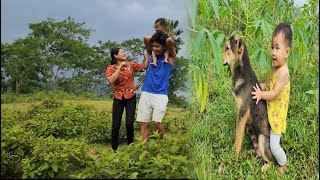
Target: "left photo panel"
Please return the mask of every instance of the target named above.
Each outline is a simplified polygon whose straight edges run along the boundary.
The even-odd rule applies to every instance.
[[[192,155],[191,128],[193,120],[190,96],[191,80],[189,73],[189,58],[187,46],[187,9],[185,0],[169,1],[148,1],[112,0],[106,1],[94,0],[90,1],[76,0],[45,2],[34,0],[25,1],[11,0],[13,1],[1,0],[1,153],[1,179],[40,179],[44,178],[101,179],[193,179],[193,161]]]

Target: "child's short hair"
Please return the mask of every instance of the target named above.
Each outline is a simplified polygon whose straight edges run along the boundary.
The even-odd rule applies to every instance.
[[[166,22],[165,18],[158,18],[155,22],[155,24],[159,22],[160,22],[160,24],[164,27],[166,27]]]
[[[291,28],[288,24],[284,23],[281,23],[277,25],[273,33],[273,37],[274,37],[280,33],[281,31],[284,35],[285,39],[286,40],[289,47],[291,48],[292,42],[292,32]]]

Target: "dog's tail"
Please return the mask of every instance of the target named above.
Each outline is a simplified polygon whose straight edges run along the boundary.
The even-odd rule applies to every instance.
[[[270,147],[270,141],[269,137],[267,137],[264,135],[259,135],[258,139],[259,145],[258,144],[259,151],[260,151],[263,158],[266,162],[274,161],[274,158],[271,152]]]

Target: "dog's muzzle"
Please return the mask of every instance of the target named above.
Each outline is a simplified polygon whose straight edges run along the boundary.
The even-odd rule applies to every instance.
[[[229,64],[226,62],[222,65],[225,66]]]

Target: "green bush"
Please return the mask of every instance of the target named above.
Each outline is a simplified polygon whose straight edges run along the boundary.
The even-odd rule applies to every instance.
[[[75,140],[69,140],[57,139],[52,136],[45,138],[38,138],[34,147],[32,151],[32,156],[23,159],[22,164],[23,173],[22,177],[23,179],[30,178],[59,178],[66,177],[70,171],[74,171],[85,167],[86,163],[89,158],[85,144],[84,140],[73,141]]]
[[[158,133],[154,133],[151,137],[145,148],[145,142],[138,141],[133,143],[128,146],[119,148],[116,155],[110,148],[101,152],[94,152],[90,166],[80,173],[71,175],[70,178],[84,178],[89,179],[93,178],[98,179],[102,178],[129,179],[157,179],[190,178],[189,173],[191,167],[190,158],[188,155],[189,151],[189,137],[180,134],[175,137],[168,137],[161,141]]]
[[[26,157],[31,155],[32,147],[33,149],[33,144],[35,141],[33,133],[28,131],[20,126],[21,125],[17,125],[11,128],[2,128],[1,131],[1,177],[4,178],[14,178],[21,177],[22,168],[21,167],[21,163],[22,159]]]

